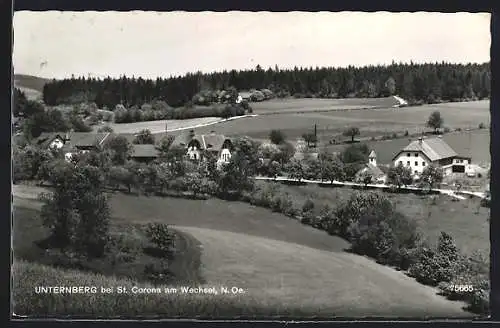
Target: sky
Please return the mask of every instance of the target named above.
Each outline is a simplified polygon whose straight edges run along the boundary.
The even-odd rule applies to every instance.
[[[60,12],[56,11],[38,12],[21,11],[14,14],[13,23],[14,34],[13,55],[14,72],[55,79],[74,76],[117,77],[123,75],[148,78],[165,77],[199,71],[206,72],[236,69],[251,69],[259,65],[264,68],[277,66],[281,68],[328,66],[340,67],[388,64],[392,62],[425,62],[482,63],[490,60],[490,13],[421,13],[305,12],[195,12]]]

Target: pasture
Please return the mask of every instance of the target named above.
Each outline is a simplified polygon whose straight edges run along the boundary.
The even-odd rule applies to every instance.
[[[261,102],[252,102],[251,105],[254,111],[254,113],[264,115],[270,114],[311,112],[318,111],[330,111],[369,108],[381,108],[390,107],[400,104],[397,100],[392,97],[387,97],[385,98],[357,98],[335,99],[309,98],[301,98],[297,99],[293,98],[277,99],[273,99]]]
[[[207,133],[212,130],[228,135],[246,135],[258,139],[267,138],[271,129],[278,129],[284,132],[288,137],[293,140],[307,132],[312,132],[316,123],[320,141],[327,141],[343,132],[346,127],[352,126],[359,127],[361,134],[358,138],[367,138],[395,133],[404,133],[407,129],[410,134],[430,130],[425,126],[428,116],[435,110],[440,111],[444,121],[444,126],[451,128],[477,128],[481,122],[488,127],[490,121],[489,106],[489,101],[416,106],[412,107],[367,109],[363,110],[350,110],[346,111],[334,110],[322,112],[307,111],[307,106],[302,113],[296,113],[286,112],[286,101],[282,101],[285,111],[280,114],[261,115],[243,120],[237,120],[220,123],[214,126],[196,128],[197,133]],[[313,99],[309,101],[319,101],[319,99]],[[264,101],[261,106],[266,106]]]
[[[439,195],[434,202],[431,197],[412,194],[400,194],[384,193],[393,203],[398,211],[416,220],[421,231],[428,239],[431,244],[435,244],[441,230],[451,234],[460,249],[468,255],[477,250],[489,255],[490,242],[489,237],[489,220],[490,212],[488,208],[480,207],[479,199],[468,199],[460,201],[454,201],[451,197],[444,195]],[[348,199],[355,190],[347,187],[320,187],[316,185],[292,186],[279,184],[280,192],[287,192],[297,204],[302,204],[308,199],[315,201],[315,208],[319,211],[324,204],[334,208],[342,202]],[[258,184],[264,186],[270,182],[259,181]]]
[[[112,225],[115,232],[136,233],[132,228],[153,221],[167,223],[187,237],[186,250],[193,253],[201,251],[199,268],[203,286],[235,286],[243,289],[246,293],[238,295],[108,295],[109,300],[101,295],[80,295],[66,296],[54,294],[33,294],[34,285],[65,285],[80,284],[99,286],[141,286],[148,285],[130,277],[120,278],[81,272],[61,270],[33,263],[17,262],[14,280],[17,313],[58,313],[119,315],[132,308],[139,315],[158,314],[183,317],[195,314],[202,316],[232,315],[289,316],[387,316],[420,317],[424,316],[465,317],[470,315],[462,310],[463,303],[449,301],[437,295],[435,289],[421,285],[402,273],[376,263],[369,259],[341,251],[348,245],[345,241],[301,224],[282,215],[238,202],[225,202],[213,199],[205,201],[150,197],[141,197],[116,194],[111,195]],[[33,247],[33,239],[41,237],[40,224],[32,215],[14,215],[14,249]],[[14,206],[24,207],[31,202],[33,209],[23,210],[28,213],[38,206],[33,198],[40,189],[33,191],[28,187],[15,186]],[[183,267],[194,269],[195,265],[188,264]]]

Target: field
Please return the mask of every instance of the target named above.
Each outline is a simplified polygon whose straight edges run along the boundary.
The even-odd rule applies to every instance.
[[[352,109],[371,108],[382,108],[391,107],[400,103],[392,97],[388,97],[386,98],[358,98],[336,99],[300,98],[302,99],[287,98],[285,99],[276,99],[260,102],[255,102],[251,103],[254,113],[263,115],[266,114],[293,113],[320,111],[328,111]]]
[[[460,201],[453,201],[449,196],[439,195],[434,202],[429,196],[422,196],[411,194],[395,194],[385,193],[391,200],[398,210],[411,218],[415,219],[424,235],[428,237],[431,243],[435,244],[441,230],[452,235],[459,248],[466,253],[470,254],[475,251],[480,251],[487,255],[490,247],[489,234],[489,218],[490,212],[488,208],[480,207],[479,199],[468,199]],[[298,186],[280,185],[281,191],[289,193],[293,200],[299,204],[303,204],[306,199],[312,199],[316,204],[316,209],[325,204],[334,207],[344,200],[348,199],[355,190],[348,188],[330,188],[313,185]],[[259,184],[264,185],[269,182],[259,182]]]
[[[19,313],[28,313],[30,309],[26,301],[28,293],[36,299],[33,310],[46,311],[49,305],[61,312],[123,314],[127,306],[144,315],[153,313],[169,315],[215,315],[220,311],[233,314],[287,315],[356,316],[469,316],[461,308],[464,304],[446,300],[436,294],[436,290],[419,284],[402,273],[380,265],[369,259],[341,251],[348,245],[345,241],[301,224],[282,215],[237,202],[228,203],[218,200],[197,201],[167,198],[143,197],[114,194],[111,199],[114,228],[136,226],[152,221],[159,221],[170,224],[177,230],[190,237],[189,247],[201,249],[201,272],[205,286],[235,286],[243,289],[245,293],[237,296],[163,295],[113,295],[109,300],[99,295],[91,296],[77,295],[74,303],[57,295],[33,295],[33,286],[41,285],[82,284],[104,286],[143,286],[143,283],[119,278],[72,272],[66,272],[34,264],[18,263],[15,280]],[[31,246],[34,238],[41,238],[35,233],[38,223],[31,215],[19,215],[14,221],[14,249]],[[14,205],[18,208],[32,207],[31,211],[37,208],[32,188],[14,186]],[[31,241],[25,233],[30,231]]]
[[[303,113],[286,113],[287,101],[281,101],[284,110],[282,114],[259,115],[259,116],[243,120],[238,120],[221,123],[210,127],[203,127],[195,129],[198,133],[206,133],[212,130],[228,135],[246,135],[259,139],[263,139],[268,137],[270,130],[275,129],[282,130],[292,141],[306,132],[312,132],[315,124],[317,125],[319,139],[325,141],[340,134],[349,126],[357,126],[361,131],[361,138],[365,137],[378,136],[395,132],[403,133],[407,130],[411,133],[420,132],[426,129],[425,125],[428,117],[434,110],[439,110],[444,120],[444,125],[451,128],[477,128],[480,122],[488,126],[490,121],[489,102],[485,101],[462,103],[427,105],[412,107],[341,111],[333,110],[326,112],[315,112],[307,110],[309,102],[314,106],[318,99],[301,99],[296,101],[303,106]],[[278,104],[274,103],[272,111],[278,111]],[[267,102],[263,102],[258,104],[265,107]]]
[[[115,133],[137,133],[144,129],[148,129],[155,134],[165,132],[165,126],[168,125],[168,131],[192,127],[201,125],[217,123],[223,120],[222,118],[214,117],[206,117],[202,118],[198,118],[182,120],[164,120],[152,121],[129,123],[107,123],[99,125],[94,126],[94,131],[105,125],[112,127]]]

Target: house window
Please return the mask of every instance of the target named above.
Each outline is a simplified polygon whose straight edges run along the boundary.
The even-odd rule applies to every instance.
[[[415,162],[415,166],[418,166],[418,162],[416,160]]]
[[[410,157],[411,155],[411,153],[407,153],[407,156]]]
[[[422,162],[422,166],[425,166],[427,164],[424,162]]]
[[[418,153],[415,153],[414,156],[417,157],[418,157]]]
[[[407,166],[411,165],[410,164],[410,161],[407,161]]]

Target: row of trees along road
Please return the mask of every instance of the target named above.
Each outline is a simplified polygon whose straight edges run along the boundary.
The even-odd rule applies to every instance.
[[[330,97],[335,98],[358,97],[378,97],[398,95],[410,101],[434,102],[441,99],[450,101],[462,99],[487,98],[490,94],[490,64],[452,64],[443,62],[430,64],[406,64],[396,63],[386,66],[376,66],[336,68],[328,67],[282,69],[278,67],[264,69],[258,65],[254,70],[226,71],[205,74],[200,72],[166,78],[158,78],[154,80],[132,77],[108,78],[102,79],[78,77],[50,82],[44,86],[43,99],[48,106],[66,103],[94,102],[101,108],[105,106],[110,109],[114,109],[118,103],[129,107],[134,105],[139,106],[157,99],[166,101],[170,106],[179,107],[192,100],[197,93],[203,90],[219,90],[234,87],[238,90],[261,89],[267,88],[279,96],[294,95],[301,97]]]

